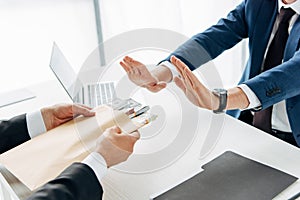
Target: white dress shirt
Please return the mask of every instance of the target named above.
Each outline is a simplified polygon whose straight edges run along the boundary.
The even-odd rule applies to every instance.
[[[107,171],[107,166],[106,162],[102,156],[99,153],[93,152],[85,158],[82,162],[83,163],[87,165],[93,170],[96,175],[99,182],[100,182],[102,178],[106,175]],[[31,113],[27,113],[26,116],[27,126],[30,137],[33,138],[47,131],[42,117],[41,111],[37,111]]]
[[[285,102],[285,100],[273,105],[272,118],[272,128],[278,130],[286,132],[292,132],[288,119]],[[240,87],[246,95],[249,101],[249,106],[245,109],[250,109],[260,107],[261,103],[254,92],[246,85],[242,84],[237,87]],[[282,6],[283,7],[287,8],[289,7],[293,9],[296,13],[291,19],[289,25],[289,32],[290,32],[300,13],[300,0],[297,0],[296,2],[287,5],[282,2],[282,0],[278,0],[278,15]],[[278,28],[279,22],[279,18],[277,14],[277,18],[274,24],[273,28],[265,54],[265,57],[268,50],[270,44]],[[177,76],[179,75],[174,65],[168,61],[164,61],[164,62],[160,64],[166,66],[171,70],[173,77]]]

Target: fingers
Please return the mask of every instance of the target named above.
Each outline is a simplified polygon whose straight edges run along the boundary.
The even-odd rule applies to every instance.
[[[140,137],[139,131],[135,131],[131,134],[122,133],[120,128],[116,126],[110,128],[106,129],[102,136],[99,137],[97,141],[97,146],[96,144],[95,152],[96,152],[103,156],[108,167],[110,167],[119,163],[126,161],[128,158],[132,153],[136,142]]]
[[[175,66],[178,72],[179,72],[187,86],[187,85],[193,89],[205,87],[203,85],[193,73],[182,61],[174,56],[172,56],[171,59],[172,62]]]
[[[126,64],[126,63],[121,61],[120,64],[124,70],[128,73],[132,72],[131,71],[131,67]]]
[[[192,76],[198,80],[189,68],[182,61],[174,56],[172,56],[171,59],[172,62],[175,66],[177,70],[184,79],[189,82],[190,85],[193,86],[193,81],[191,80],[191,76]]]
[[[189,77],[191,75],[187,72],[190,72],[186,70],[186,69],[184,70],[183,71],[183,77],[186,87],[192,89],[193,87],[193,83]]]
[[[86,117],[90,117],[95,115],[95,112],[91,111],[91,107],[90,109],[89,107],[77,104],[72,104],[74,105],[71,105],[73,113],[74,116],[81,115],[85,116]]]
[[[158,92],[163,89],[166,88],[167,84],[168,83],[163,82],[159,82],[159,83],[151,85],[146,86],[146,88],[152,92]]]
[[[74,103],[76,104],[73,105],[77,105],[85,108],[89,110],[92,110],[92,108],[83,104]]]
[[[172,64],[174,65],[181,76],[183,75],[183,72],[184,68],[188,67],[180,60],[174,56],[172,56],[171,59]]]
[[[138,131],[135,131],[129,134],[122,132],[120,128],[116,126],[115,126],[105,130],[105,131],[103,134],[107,141],[111,141],[109,142],[118,149],[120,149],[120,150],[132,153],[135,143],[140,139],[140,135]]]
[[[116,126],[112,126],[114,127],[108,128],[108,130],[110,133],[111,134],[118,134],[120,137],[120,135],[124,135],[128,136],[128,135],[133,137],[137,139],[141,138],[140,137],[140,135],[138,131],[137,130],[129,134],[123,133],[121,129],[119,128],[121,127]]]
[[[112,135],[114,133],[119,134],[123,133],[122,132],[120,128],[116,126],[109,128],[109,131]]]
[[[178,77],[175,77],[174,80],[175,84],[184,92],[186,92],[186,87],[183,81],[181,81],[183,80]]]
[[[172,56],[171,59],[172,64],[175,65],[176,68],[179,73],[183,79],[184,83],[185,81],[185,86],[188,87],[192,86],[193,83],[192,83],[188,77],[188,71],[189,73],[188,69],[189,70],[187,66],[179,59],[174,56]]]
[[[138,61],[137,61],[132,58],[128,56],[125,56],[123,60],[124,62],[132,66],[136,66],[136,67],[144,65]]]
[[[139,69],[139,67],[143,66],[143,64],[135,60],[128,56],[125,56],[121,62],[120,63],[120,64],[127,73],[133,72],[137,73],[141,72],[137,69]]]
[[[111,135],[112,137],[116,137],[120,138],[126,142],[127,140],[131,140],[135,142],[140,138],[140,134],[137,130],[129,134],[125,133],[123,133],[121,129],[117,126],[112,126],[114,127],[108,128],[105,132],[109,133],[106,135]]]

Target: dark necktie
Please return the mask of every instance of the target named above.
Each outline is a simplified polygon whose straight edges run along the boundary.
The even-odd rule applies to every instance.
[[[279,21],[278,30],[277,30],[273,39],[270,45],[266,56],[264,65],[263,70],[264,71],[268,70],[282,63],[285,48],[287,40],[289,35],[288,30],[289,26],[289,22],[291,18],[295,13],[291,8],[281,8],[279,15]],[[262,110],[255,113],[254,114],[253,121],[253,125],[258,128],[266,132],[272,133],[270,132],[272,131],[271,124],[272,106]]]

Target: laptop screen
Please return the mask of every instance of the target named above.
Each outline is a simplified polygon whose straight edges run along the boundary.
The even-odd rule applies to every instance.
[[[57,43],[53,43],[52,53],[50,63],[50,67],[68,94],[71,98],[73,100],[79,90],[82,86],[82,85],[77,83],[77,85],[75,88],[76,79],[77,81],[77,76],[75,72],[72,67],[63,54],[56,44]]]

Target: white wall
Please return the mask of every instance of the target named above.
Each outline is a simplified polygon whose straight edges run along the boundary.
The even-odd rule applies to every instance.
[[[19,88],[45,80],[54,79],[53,73],[49,70],[49,64],[52,42],[56,41],[59,46],[64,51],[66,56],[74,67],[78,69],[86,57],[97,45],[97,40],[94,15],[93,0],[8,0],[0,0],[0,25],[1,29],[0,34],[0,92],[15,88]]]
[[[216,0],[144,0],[128,0],[124,1],[116,0],[100,0],[100,4],[103,26],[104,41],[114,36],[130,30],[144,28],[159,28],[172,30],[190,37],[199,32],[203,31],[210,26],[216,23],[222,17],[226,17],[227,13],[238,5],[241,0],[232,0],[228,1]],[[222,76],[223,84],[227,87],[234,85],[238,82],[245,62],[242,58],[242,49],[245,50],[245,45],[241,43],[231,50],[226,52],[216,59],[214,63]],[[149,60],[145,57],[141,57],[142,61]],[[162,58],[157,58],[156,62]]]
[[[55,79],[52,73],[49,69],[49,62],[52,42],[56,41],[59,46],[63,51],[75,69],[79,69],[87,56],[97,46],[97,40],[94,15],[93,0],[0,0],[0,25],[1,29],[0,36],[0,92],[16,88],[21,88],[44,80]],[[139,28],[160,28],[172,30],[184,34],[189,37],[196,33],[204,30],[212,24],[216,23],[219,18],[224,16],[237,5],[240,0],[233,0],[229,1],[215,0],[206,1],[201,0],[100,0],[100,4],[103,27],[104,41],[123,32]],[[242,68],[244,61],[241,60],[241,46],[239,46],[217,59],[215,63],[222,74],[224,74],[224,85],[230,85],[235,84],[240,75],[240,70],[235,70]]]

